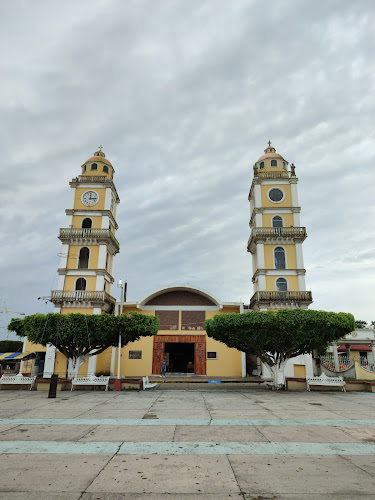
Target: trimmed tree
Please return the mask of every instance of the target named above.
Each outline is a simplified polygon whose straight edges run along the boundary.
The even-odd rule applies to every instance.
[[[275,385],[280,388],[285,382],[284,371],[287,361],[296,356],[309,353],[316,349],[320,352],[324,352],[330,342],[341,338],[355,330],[355,324],[354,317],[348,313],[339,313],[300,309],[285,309],[283,310],[259,312],[254,311],[242,314],[230,314],[216,315],[213,319],[205,321],[205,328],[208,335],[230,347],[235,348],[246,353],[258,356],[273,374]]]
[[[155,317],[134,312],[117,316],[104,314],[100,315],[70,314],[62,315],[57,313],[29,315],[22,319],[14,317],[7,328],[22,337],[27,337],[32,343],[44,345],[52,344],[68,358],[68,378],[77,376],[80,368],[86,358],[102,353],[109,347],[118,345],[119,335],[121,335],[122,346],[140,339],[140,337],[156,335],[158,331],[159,319]]]
[[[22,352],[23,345],[23,341],[9,340],[3,340],[5,341],[0,341],[0,351],[1,353],[10,352]]]

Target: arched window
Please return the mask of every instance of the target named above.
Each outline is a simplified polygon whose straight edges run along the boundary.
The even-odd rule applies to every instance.
[[[97,163],[92,163],[91,166],[91,170],[98,170],[98,168]]]
[[[283,227],[283,220],[281,216],[274,216],[272,219],[272,227]]]
[[[92,226],[92,220],[89,218],[85,218],[84,220],[83,218],[82,224],[82,228],[91,228]]]
[[[285,269],[286,267],[285,251],[284,248],[280,247],[276,247],[274,250],[274,254],[275,268],[278,269]]]
[[[80,249],[79,256],[78,265],[78,269],[87,269],[89,266],[89,254],[90,252],[88,248],[86,247],[84,247]]]
[[[288,291],[288,284],[286,279],[282,277],[278,277],[276,281],[276,291]]]
[[[82,173],[86,172],[86,165],[85,163],[82,167]]]
[[[260,161],[259,168],[262,169],[265,167],[265,164],[263,160],[261,163]]]
[[[86,279],[81,277],[82,278],[78,278],[75,285],[75,290],[79,291],[83,291],[86,290]]]
[[[282,163],[282,168],[285,169],[286,169],[286,163],[284,160]]]
[[[277,167],[277,160],[272,159],[271,162],[271,167]]]
[[[102,170],[104,171],[102,172],[108,173],[109,171],[109,170],[108,166],[106,166],[104,165]]]
[[[106,260],[105,269],[108,270],[109,258],[109,254],[107,251]]]

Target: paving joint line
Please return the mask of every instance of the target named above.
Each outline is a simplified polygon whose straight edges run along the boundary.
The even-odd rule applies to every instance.
[[[342,458],[351,464],[351,465],[356,467],[367,474],[372,478],[375,478],[375,475],[370,473],[370,472],[356,464],[351,461],[350,456],[340,455],[338,455]]]
[[[242,490],[238,481],[238,479],[232,465],[230,461],[229,456],[227,453],[225,456],[228,462],[229,466],[232,471],[232,473],[236,481],[236,482],[239,492],[238,494],[242,497],[241,498],[245,499],[245,494]]]
[[[83,491],[82,491],[80,496],[78,500],[80,500],[84,497],[83,496],[87,491],[87,490],[93,483],[113,458],[117,455],[118,455],[120,449],[122,445],[122,443],[118,445],[117,449],[113,454],[103,466],[95,476],[89,483]]]

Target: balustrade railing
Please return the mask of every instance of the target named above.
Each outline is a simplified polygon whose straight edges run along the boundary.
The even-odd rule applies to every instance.
[[[76,301],[83,302],[109,302],[115,305],[116,299],[104,291],[89,291],[77,290],[71,291],[53,290],[51,293],[51,302],[59,302],[63,301],[70,302]]]
[[[119,249],[119,243],[113,234],[110,229],[86,228],[61,228],[59,234],[59,239],[84,238],[99,238],[110,239]]]
[[[354,364],[355,360],[351,355],[346,355],[340,354],[338,358],[338,365],[336,369],[334,357],[332,354],[326,354],[321,356],[320,357],[320,362],[328,369],[332,371],[344,371]],[[372,356],[360,356],[360,360],[359,362],[360,366],[366,369],[371,371],[375,371],[374,360]]]
[[[261,227],[257,228],[252,229],[251,237],[258,238],[287,237],[291,237],[306,238],[306,227]]]
[[[312,296],[311,291],[259,291],[254,294],[250,300],[250,309],[257,302],[267,302],[303,302],[312,303]]]
[[[270,179],[285,178],[289,178],[289,172],[287,171],[279,171],[275,172],[265,171],[258,171],[257,177],[258,176],[259,178]]]
[[[83,176],[81,175],[77,177],[77,181],[81,183],[104,183],[108,181],[112,181],[113,180],[105,176]]]

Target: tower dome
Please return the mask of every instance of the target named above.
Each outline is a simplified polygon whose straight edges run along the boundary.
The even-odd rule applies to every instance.
[[[102,146],[99,146],[98,150],[94,154],[92,157],[88,158],[82,166],[82,175],[105,175],[112,179],[114,173],[114,169],[111,162],[105,157],[105,153],[102,150]]]
[[[284,159],[282,155],[276,153],[276,149],[271,145],[271,141],[268,141],[268,145],[264,151],[264,154],[260,157],[258,159],[255,165],[261,170],[264,169],[268,169],[268,167],[272,167],[273,170],[278,167],[283,169],[287,169],[288,162]]]

